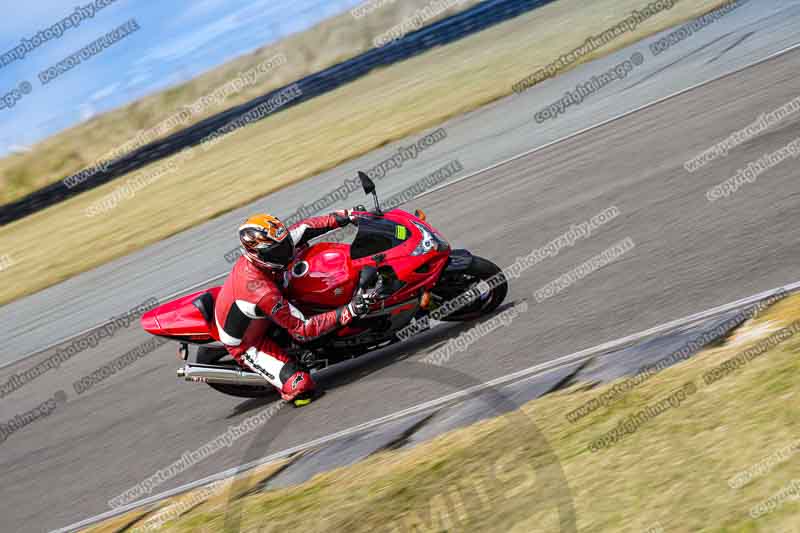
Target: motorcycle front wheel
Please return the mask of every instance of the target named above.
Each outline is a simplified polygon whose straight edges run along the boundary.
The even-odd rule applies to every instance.
[[[460,271],[444,275],[439,281],[432,291],[440,305],[455,299],[464,294],[471,294],[475,297],[471,302],[440,318],[444,321],[465,321],[474,319],[492,312],[504,301],[508,291],[508,285],[507,280],[501,269],[491,261],[474,255],[468,268]]]

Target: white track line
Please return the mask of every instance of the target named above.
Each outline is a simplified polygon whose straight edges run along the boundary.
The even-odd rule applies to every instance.
[[[643,110],[696,89],[720,80],[785,54],[800,47],[800,42],[765,57],[755,61],[738,69],[700,83],[669,95],[591,126],[585,128],[488,166],[472,173],[439,186],[415,196],[412,200],[418,199],[489,171],[501,166],[555,145]],[[0,364],[0,369],[11,365],[78,337],[108,323],[111,319],[78,333],[68,336],[47,346],[18,358],[8,363]],[[228,271],[159,299],[159,301],[166,301],[178,295],[186,293],[193,289],[222,278],[228,274]]]
[[[72,524],[50,533],[66,533],[121,514],[210,483],[228,478],[261,465],[285,458],[293,454],[411,415],[437,408],[490,388],[502,387],[537,374],[550,372],[600,353],[620,348],[633,342],[730,311],[768,298],[782,291],[793,292],[800,289],[800,282],[796,282],[691,315],[577,352],[559,357],[495,379],[411,407],[287,449],[184,485]]]

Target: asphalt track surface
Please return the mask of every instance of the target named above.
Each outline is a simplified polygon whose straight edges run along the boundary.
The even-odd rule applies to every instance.
[[[695,173],[686,173],[683,162],[712,144],[800,95],[800,50],[793,51],[437,191],[414,202],[454,244],[507,265],[613,204],[622,214],[588,238],[535,266],[511,285],[510,300],[527,300],[531,310],[501,332],[487,336],[447,363],[482,382],[684,316],[800,279],[797,233],[800,194],[794,158],[784,162],[727,198],[709,204],[705,192],[763,154],[777,150],[799,136],[800,122],[795,115]],[[0,404],[2,422],[64,390],[69,400],[53,413],[7,437],[0,460],[4,483],[0,508],[4,531],[45,531],[108,510],[106,501],[265,406],[268,401],[242,401],[218,394],[202,385],[175,382],[173,348],[169,343],[78,397],[71,383],[148,339],[134,325],[13,393]],[[264,447],[264,456],[452,392],[446,385],[423,379],[401,379],[392,368],[422,358],[437,343],[459,330],[441,327],[426,338],[427,346],[393,346],[322,375],[328,394],[320,401],[298,412],[280,413],[269,422],[276,430]],[[726,18],[704,31],[721,31],[724,24],[740,23],[743,33],[728,36],[694,54],[694,46],[664,52],[678,62],[646,80],[631,77],[561,117],[548,127],[569,129],[569,120],[587,126],[613,115],[622,98],[627,107],[674,86],[676,91],[703,80],[722,63],[743,65],[799,42],[798,2],[761,2],[749,22]],[[506,121],[533,121],[533,113],[563,93],[551,83],[453,121],[446,127],[454,129],[463,122],[490,125],[502,115]],[[162,243],[115,263],[119,273],[102,268],[71,283],[105,283],[104,292],[132,302],[109,311],[108,317],[161,292],[125,294],[116,278],[165,257],[169,245]],[[535,303],[533,292],[626,236],[636,243],[634,250],[543,303]],[[240,464],[243,452],[235,446],[212,456],[158,489],[177,486]],[[83,300],[68,298],[75,287],[49,292],[52,307],[40,308],[40,322],[56,313],[80,318]],[[48,351],[1,370],[0,383],[44,357]],[[507,138],[501,135],[480,141],[482,149],[502,154]],[[572,82],[606,66],[601,60],[564,76]],[[155,279],[149,270],[129,280],[134,289]],[[220,233],[213,252],[220,256],[232,246]],[[49,336],[17,321],[46,346]],[[478,150],[465,140],[459,157],[467,158]],[[509,128],[508,144],[519,146],[519,131]],[[162,269],[164,279],[180,266],[176,260]],[[434,170],[442,163],[428,159],[418,164]],[[292,189],[313,198],[309,184]],[[7,306],[2,310],[4,328],[11,318]],[[642,44],[621,53],[620,58],[642,49]],[[743,17],[752,4],[729,16]],[[452,153],[442,153],[440,162],[454,158]],[[54,327],[51,336],[71,331]],[[279,429],[291,417],[292,427]],[[539,145],[529,140],[525,150]],[[342,171],[331,183],[341,183]]]

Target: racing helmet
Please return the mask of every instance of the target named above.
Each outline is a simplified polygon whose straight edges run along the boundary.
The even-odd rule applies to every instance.
[[[243,254],[250,262],[263,269],[285,269],[293,258],[295,249],[291,236],[287,228],[278,218],[268,214],[257,214],[248,218],[239,228],[238,232]]]

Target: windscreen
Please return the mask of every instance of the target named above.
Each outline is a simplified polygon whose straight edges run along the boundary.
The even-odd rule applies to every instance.
[[[351,245],[351,259],[358,259],[386,251],[402,244],[410,237],[410,231],[403,225],[380,217],[363,217],[358,220],[358,231],[355,239]]]

